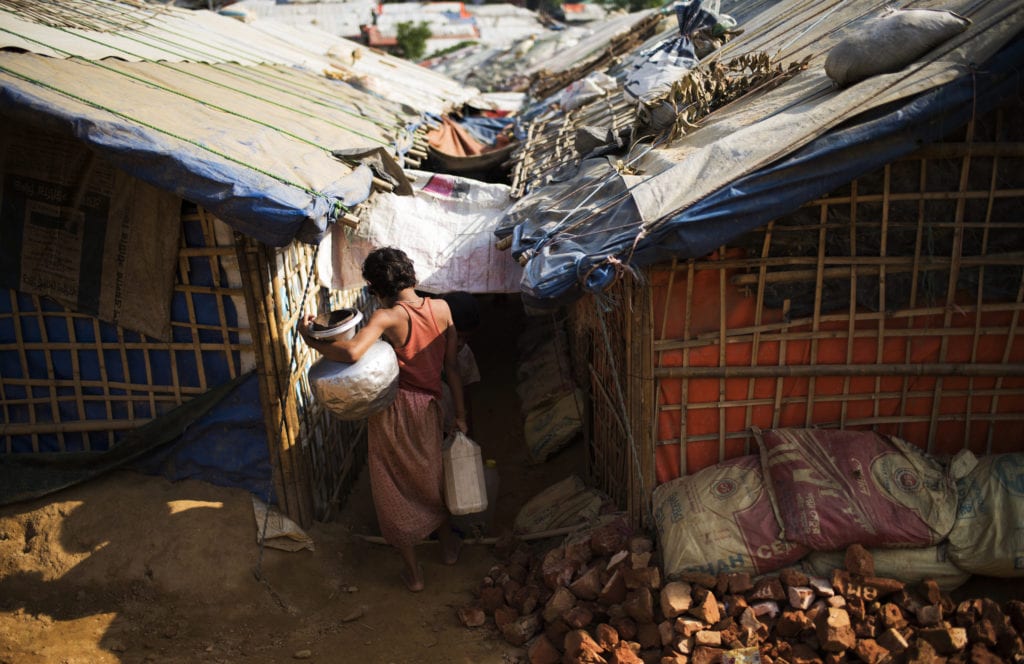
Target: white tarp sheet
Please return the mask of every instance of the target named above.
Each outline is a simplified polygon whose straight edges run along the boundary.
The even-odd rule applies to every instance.
[[[361,220],[357,230],[336,224],[321,246],[318,269],[322,285],[338,289],[359,288],[365,283],[361,275],[362,263],[368,253],[377,247],[394,246],[406,252],[414,262],[420,289],[437,293],[459,290],[475,293],[518,293],[522,269],[506,252],[496,249],[493,231],[510,203],[508,185],[490,184],[455,176],[414,171],[408,171],[415,179],[413,196],[382,194],[375,195],[359,215]]]

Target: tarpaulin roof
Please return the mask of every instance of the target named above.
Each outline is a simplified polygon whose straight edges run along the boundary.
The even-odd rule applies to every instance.
[[[458,111],[466,104],[487,104],[477,88],[461,84],[449,77],[422,67],[415,63],[388,55],[350,40],[335,36],[316,28],[290,26],[275,20],[254,20],[246,24],[254,29],[286,43],[300,43],[316,53],[322,53],[332,72],[344,80],[361,87],[382,98],[422,112],[438,115]]]
[[[0,114],[72,133],[114,164],[141,179],[203,206],[238,230],[270,245],[284,245],[296,237],[313,242],[342,211],[369,197],[374,176],[367,166],[351,166],[333,156],[331,151],[384,149],[400,154],[413,143],[409,130],[421,117],[419,110],[381,97],[361,86],[340,81],[329,55],[313,51],[300,39],[279,38],[232,19],[209,12],[115,0],[72,0],[33,6],[32,11],[11,12],[0,3],[0,47]],[[396,69],[415,66],[392,57]]]
[[[377,0],[351,0],[339,2],[320,2],[282,3],[275,0],[242,0],[230,4],[220,10],[222,14],[241,17],[246,20],[257,17],[269,19],[292,26],[301,27],[314,27],[334,35],[353,37],[360,35],[360,26],[371,22],[373,10],[378,6]]]
[[[789,0],[766,6],[762,1],[722,8],[744,18],[744,33],[701,62],[701,66],[746,54],[765,53],[782,65],[807,59],[807,68],[768,92],[749,94],[705,117],[698,128],[667,147],[640,143],[629,155],[585,161],[576,175],[533,191],[509,211],[503,231],[513,235],[515,256],[529,259],[521,285],[524,295],[540,302],[570,299],[586,291],[603,291],[626,265],[642,266],[671,258],[699,258],[741,234],[843,184],[963,125],[973,111],[1020,91],[1019,70],[1024,61],[1019,33],[1024,25],[1024,4],[985,0],[914,3],[913,7],[953,10],[972,19],[969,28],[898,72],[875,76],[843,89],[836,89],[822,67],[831,46],[883,9],[870,0]]]

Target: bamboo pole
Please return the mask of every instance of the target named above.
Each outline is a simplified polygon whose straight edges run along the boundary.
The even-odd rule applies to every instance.
[[[937,377],[974,376],[1024,376],[1024,364],[1013,363],[983,364],[955,364],[943,362],[913,364],[863,364],[853,365],[841,364],[827,365],[823,364],[807,365],[775,366],[675,367],[659,368],[654,371],[655,378],[666,378],[713,379],[747,377],[777,378],[781,377],[870,376],[910,376],[914,377],[931,376]]]

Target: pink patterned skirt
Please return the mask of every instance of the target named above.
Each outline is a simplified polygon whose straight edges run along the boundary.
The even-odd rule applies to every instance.
[[[433,396],[423,392],[399,389],[396,398],[388,408],[370,416],[368,423],[368,462],[373,499],[382,536],[390,545],[401,546],[416,544],[439,527],[448,515],[443,497],[442,436],[442,415],[439,403]]]

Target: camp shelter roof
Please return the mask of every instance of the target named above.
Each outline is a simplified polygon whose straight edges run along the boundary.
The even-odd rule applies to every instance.
[[[72,133],[111,162],[139,178],[202,205],[239,230],[268,244],[281,245],[296,237],[314,242],[340,211],[370,196],[373,174],[367,166],[351,166],[332,156],[332,150],[405,150],[412,141],[409,128],[421,118],[418,110],[387,100],[332,75],[331,58],[308,49],[303,42],[280,39],[233,19],[208,12],[114,0],[72,0],[35,5],[28,11],[0,6],[0,54],[0,109],[4,116]]]
[[[661,20],[660,14],[653,9],[629,14],[618,14],[601,21],[554,30],[548,30],[519,39],[506,46],[473,45],[425,62],[425,66],[467,84],[486,90],[524,90],[529,87],[532,96],[543,97],[590,72],[608,67],[618,57],[629,52],[652,34]]]
[[[255,20],[248,24],[253,29],[287,43],[301,43],[316,53],[322,53],[330,73],[371,92],[375,95],[415,110],[438,115],[459,111],[465,104],[487,107],[477,88],[461,84],[449,77],[422,67],[413,62],[385,54],[350,40],[332,35],[316,28],[300,28],[272,20]]]
[[[236,16],[247,21],[254,18],[269,19],[295,27],[313,27],[333,35],[356,38],[360,33],[360,26],[372,22],[372,11],[378,4],[376,0],[349,0],[337,2],[320,2],[282,3],[275,0],[242,0],[228,5],[220,10],[222,14]]]
[[[545,32],[548,28],[535,12],[526,8],[506,3],[469,5],[467,9],[475,19],[480,31],[480,42],[488,45],[499,46],[508,44],[519,39]]]
[[[525,295],[539,302],[572,298],[586,291],[601,292],[626,265],[641,266],[668,259],[702,257],[742,233],[790,211],[966,123],[973,111],[1018,91],[1022,51],[1019,34],[1024,23],[1024,4],[985,0],[914,3],[913,8],[951,9],[972,19],[968,29],[898,72],[876,76],[842,89],[835,88],[822,67],[831,46],[883,9],[869,0],[786,0],[770,5],[740,2],[721,10],[743,18],[744,33],[701,62],[701,67],[747,54],[766,53],[783,66],[809,58],[805,69],[766,92],[754,91],[704,117],[697,128],[668,145],[638,144],[627,154],[585,161],[577,173],[529,193],[508,212],[502,232],[514,237],[513,252],[528,261],[522,286]]]
[[[533,79],[532,94],[539,99],[592,71],[609,67],[619,55],[633,50],[655,31],[662,18],[660,11],[652,9],[627,14],[613,15],[606,19],[587,24],[587,34],[572,46],[559,51],[527,68],[525,73]]]

